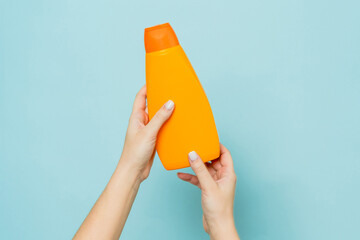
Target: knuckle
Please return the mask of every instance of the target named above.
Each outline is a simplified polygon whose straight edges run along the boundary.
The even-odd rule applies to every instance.
[[[162,109],[158,111],[157,116],[158,114],[158,118],[162,120],[162,119],[166,118],[166,114],[167,115],[165,110],[162,108]]]
[[[227,149],[223,152],[226,154],[230,155],[231,157],[231,154],[229,150]]]
[[[194,164],[195,169],[197,169],[197,172],[200,174],[204,173],[207,169],[206,168],[204,164],[202,164],[200,159],[198,159]]]
[[[234,172],[230,175],[230,179],[234,182],[236,183],[237,181],[237,177],[235,173]]]
[[[153,120],[158,121],[161,119],[161,114],[159,110],[155,115],[154,114]]]
[[[135,99],[139,97],[141,95],[141,91],[138,91],[136,95],[135,94]]]
[[[233,181],[236,182],[237,182],[237,177],[234,173],[233,177]]]

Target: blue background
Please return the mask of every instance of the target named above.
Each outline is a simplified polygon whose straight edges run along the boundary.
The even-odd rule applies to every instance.
[[[120,156],[128,119],[135,94],[145,82],[143,35],[143,28],[166,22],[171,23],[200,78],[212,105],[221,141],[232,151],[238,178],[235,206],[236,225],[242,239],[358,239],[360,222],[360,28],[359,1],[306,0],[202,1],[123,1],[113,0],[97,1],[81,0],[51,1],[1,0],[0,9],[0,239],[71,239],[108,181]],[[174,171],[165,171],[156,156],[150,178],[142,185],[123,233],[123,239],[203,239],[208,236],[203,232],[201,217],[200,192],[194,187],[178,180]]]

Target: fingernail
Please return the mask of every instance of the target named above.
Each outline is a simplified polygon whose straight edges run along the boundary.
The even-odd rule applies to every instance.
[[[198,157],[197,153],[195,151],[191,151],[188,155],[190,160],[193,161],[195,161]]]
[[[171,100],[167,101],[167,103],[165,104],[165,108],[168,110],[172,110],[174,107],[174,102]]]

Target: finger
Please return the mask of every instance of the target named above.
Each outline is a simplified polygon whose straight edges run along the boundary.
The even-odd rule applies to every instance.
[[[229,167],[233,168],[233,161],[231,155],[229,151],[225,146],[220,143],[220,159],[219,163],[221,163],[221,165],[225,167]]]
[[[146,86],[145,84],[139,91],[136,96],[134,101],[133,108],[133,112],[136,112],[140,110],[143,111],[145,111],[146,105],[146,99],[147,95]]]
[[[220,150],[221,154],[219,160],[220,163],[224,170],[224,175],[234,177],[234,178],[236,182],[236,176],[233,163],[232,157],[229,151],[224,145],[220,144]]]
[[[215,159],[217,160],[213,160],[211,163],[211,167],[217,171],[219,171],[222,167],[221,163],[219,159]]]
[[[200,187],[198,178],[195,176],[191,174],[179,172],[180,173],[177,173],[178,178],[182,180],[190,183],[198,187]]]
[[[215,175],[217,171],[213,166],[213,162],[210,163],[208,162],[206,163],[205,164],[205,165],[207,168],[211,176],[214,176]]]
[[[157,112],[146,126],[145,128],[146,128],[150,135],[156,136],[158,132],[162,126],[170,117],[174,109],[174,102],[170,100],[169,101],[165,103],[161,109]]]
[[[195,173],[198,178],[201,188],[205,190],[209,190],[215,187],[216,185],[215,181],[214,181],[205,165],[201,159],[195,151],[193,151],[188,154],[188,156],[191,167]]]

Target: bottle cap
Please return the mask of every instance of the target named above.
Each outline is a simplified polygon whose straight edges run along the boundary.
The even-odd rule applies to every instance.
[[[148,28],[145,28],[144,40],[146,53],[148,53],[165,49],[179,45],[179,42],[176,35],[174,31],[169,23],[165,23]]]

